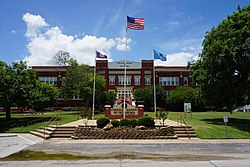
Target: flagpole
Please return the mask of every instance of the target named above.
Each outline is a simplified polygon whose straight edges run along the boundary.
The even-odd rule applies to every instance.
[[[94,119],[94,115],[95,105],[95,83],[96,75],[95,77],[96,73],[96,55],[95,57],[95,62],[94,71],[94,75],[93,88],[93,100],[92,113],[92,119]]]
[[[153,51],[153,55],[152,53],[153,57],[153,71],[154,85],[154,107],[155,117],[156,119],[156,114],[157,116],[156,111],[156,94],[155,81],[155,72],[154,59],[154,49]]]
[[[125,57],[124,68],[125,66],[124,71],[124,98],[123,113],[123,118],[126,118],[126,114],[125,116],[126,110],[126,80],[127,82],[126,77],[126,66],[127,52],[127,13],[126,15],[126,33],[125,40],[126,38],[125,51]]]

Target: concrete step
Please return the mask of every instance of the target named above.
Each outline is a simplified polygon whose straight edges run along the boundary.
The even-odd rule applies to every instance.
[[[173,131],[177,134],[187,134],[187,133],[191,134],[195,134],[195,132],[193,131]]]
[[[74,130],[57,130],[53,131],[53,134],[73,134],[74,132]]]
[[[193,130],[193,128],[191,127],[179,126],[181,127],[173,127],[173,129],[178,130],[186,129],[191,130]]]
[[[68,131],[75,130],[76,126],[50,126],[50,128],[54,128],[56,130]]]
[[[35,131],[29,132],[32,134],[38,136],[42,138],[44,138],[44,135],[46,139],[48,139],[52,137],[63,138],[70,138],[73,134],[75,130],[76,126],[66,126],[50,125],[52,126],[45,127],[45,131],[44,128],[38,129]]]
[[[49,127],[45,127],[46,130],[50,131],[54,131],[56,128],[48,126]]]
[[[45,130],[43,129],[38,129],[35,131],[43,134],[46,133],[44,134],[49,135],[53,133],[53,131],[50,131],[46,129]]]
[[[50,137],[50,135],[45,134],[44,136],[44,133],[42,133],[35,131],[30,131],[30,134],[32,134],[38,137],[45,139],[49,139]]]
[[[177,134],[177,137],[180,138],[188,138],[188,137],[192,138],[196,138],[198,136],[195,134]]]
[[[176,125],[178,126],[172,126],[175,134],[176,134],[178,138],[196,138],[197,136],[195,132],[192,127],[193,126],[180,126]]]
[[[55,125],[51,125],[48,127],[57,128],[57,129],[60,128],[76,128],[78,126],[69,126]]]

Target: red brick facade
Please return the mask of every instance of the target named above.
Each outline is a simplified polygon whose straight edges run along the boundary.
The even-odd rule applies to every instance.
[[[142,60],[141,62],[137,62],[127,61],[126,72],[126,78],[128,79],[126,87],[126,96],[131,97],[134,89],[143,88],[147,86],[153,85],[154,81],[154,77],[153,73],[154,69],[153,60]],[[179,86],[191,86],[192,84],[191,71],[185,67],[159,66],[155,66],[155,79],[156,85],[163,86],[166,91],[170,91],[174,89]],[[124,84],[124,61],[113,62],[109,62],[106,60],[96,60],[96,74],[102,76],[106,79],[106,91],[114,91],[118,92],[119,98],[125,95],[123,90]],[[60,88],[60,87],[64,86],[62,79],[65,75],[66,71],[65,67],[57,66],[33,66],[32,69],[37,72],[39,79],[45,82],[51,83]],[[82,99],[72,98],[72,100],[67,100],[60,99],[59,101],[61,105],[66,106],[71,105],[78,106],[76,105],[82,106]],[[133,96],[131,99],[133,100]]]

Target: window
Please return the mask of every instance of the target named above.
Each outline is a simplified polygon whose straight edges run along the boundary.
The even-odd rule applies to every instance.
[[[140,76],[134,76],[134,84],[136,85],[140,85]]]
[[[124,77],[123,76],[119,76],[119,85],[124,85]]]
[[[126,83],[127,85],[131,85],[131,76],[126,76],[127,82]]]
[[[151,76],[145,76],[145,85],[151,85]]]
[[[73,95],[72,100],[80,100],[81,99],[80,95]]]
[[[115,76],[109,76],[109,85],[115,85]]]
[[[119,76],[119,85],[124,85],[124,76]],[[131,76],[126,76],[126,85],[131,85]]]
[[[184,82],[184,86],[188,86],[188,77],[187,76],[183,78]]]
[[[162,86],[178,86],[179,84],[179,77],[159,77],[159,84]]]
[[[74,95],[76,94],[72,95],[69,99],[70,100],[82,100],[82,97],[79,95]]]
[[[56,86],[57,84],[57,77],[39,77],[39,80],[45,83],[49,83]]]
[[[124,91],[118,91],[118,96],[119,98],[123,98],[124,96],[127,97],[131,97],[131,92],[132,91],[129,90],[125,91],[125,94]]]

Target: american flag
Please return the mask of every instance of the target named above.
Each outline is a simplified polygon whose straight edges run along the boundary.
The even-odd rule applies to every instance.
[[[136,30],[144,30],[144,18],[134,18],[127,16],[127,28],[133,29]]]

